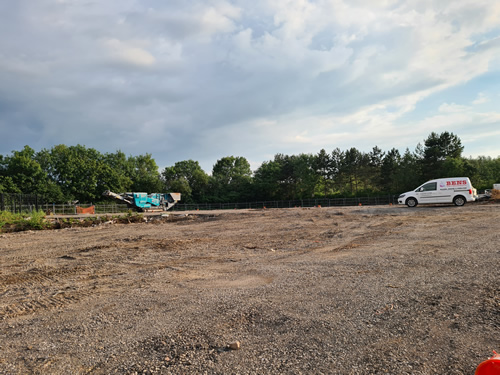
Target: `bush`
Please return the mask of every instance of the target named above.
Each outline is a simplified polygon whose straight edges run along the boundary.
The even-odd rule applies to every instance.
[[[37,211],[34,211],[30,213],[16,214],[10,212],[4,211],[0,211],[0,231],[13,231],[34,230],[38,230],[45,229],[48,225],[45,219],[45,213],[41,210]]]
[[[21,215],[17,214],[14,214],[10,212],[6,211],[0,211],[0,230],[6,226],[11,224],[14,223],[20,219],[19,216]]]
[[[45,214],[43,210],[38,210],[40,211],[33,211],[30,216],[24,220],[27,222],[27,226],[31,229],[39,230],[44,229],[47,227],[47,223],[45,220]]]

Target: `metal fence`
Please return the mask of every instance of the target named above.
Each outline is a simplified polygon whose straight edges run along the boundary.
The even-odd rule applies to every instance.
[[[15,213],[27,212],[31,212],[34,210],[38,210],[43,201],[40,196],[33,194],[14,194],[0,193],[0,211],[7,211]]]
[[[48,203],[41,196],[33,194],[20,194],[0,193],[0,211],[6,211],[14,213],[30,213],[34,211],[42,210],[48,214],[76,214],[76,209],[77,205],[70,203]],[[126,204],[114,203],[112,204],[99,204],[95,205],[95,213],[99,214],[110,213],[126,213],[130,209]],[[78,204],[78,206],[85,208],[89,207],[93,204]]]
[[[76,205],[70,204],[45,204],[39,207],[48,214],[60,215],[71,214],[77,214],[77,206],[83,208],[87,208],[93,206],[95,207],[95,214],[111,214],[126,213],[131,209],[125,204],[98,204],[94,205],[90,204],[81,204]]]
[[[386,195],[384,196],[348,198],[316,199],[294,200],[274,201],[249,202],[243,203],[217,203],[195,204],[189,204],[177,203],[171,210],[176,211],[199,210],[216,210],[241,209],[283,208],[304,207],[323,207],[346,206],[373,205],[382,205],[397,204],[398,195]]]
[[[170,210],[175,211],[202,210],[254,209],[274,208],[313,207],[353,206],[364,205],[380,205],[397,204],[398,195],[387,195],[383,196],[348,198],[314,199],[271,201],[250,202],[240,203],[210,203],[196,204],[178,203]],[[68,203],[64,204],[47,203],[39,195],[14,194],[0,193],[0,210],[16,213],[28,213],[34,210],[42,210],[48,214],[76,214],[76,205]],[[111,204],[95,204],[95,214],[116,213],[127,213],[130,209],[126,204],[116,203]],[[91,204],[77,204],[83,208],[91,207]]]

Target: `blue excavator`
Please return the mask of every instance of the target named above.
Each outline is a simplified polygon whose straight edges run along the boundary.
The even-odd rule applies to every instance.
[[[103,193],[103,196],[112,198],[126,203],[129,207],[141,212],[145,212],[166,211],[175,205],[181,198],[181,193],[151,193],[151,194],[140,192],[132,192],[117,194],[108,190]]]

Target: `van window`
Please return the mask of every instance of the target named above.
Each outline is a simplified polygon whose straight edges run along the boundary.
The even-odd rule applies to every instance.
[[[423,186],[418,189],[418,191],[433,191],[437,190],[437,182],[433,182],[425,184]]]

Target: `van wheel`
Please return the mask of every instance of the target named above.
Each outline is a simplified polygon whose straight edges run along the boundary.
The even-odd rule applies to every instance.
[[[462,196],[456,196],[453,200],[454,204],[457,206],[462,206],[466,203],[466,199]]]
[[[418,203],[416,199],[414,198],[408,198],[406,201],[406,205],[409,207],[416,207]]]

